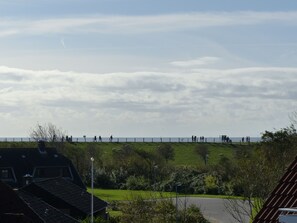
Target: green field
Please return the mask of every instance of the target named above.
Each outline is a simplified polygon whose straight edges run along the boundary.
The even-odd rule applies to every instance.
[[[150,191],[132,190],[122,190],[104,189],[100,189],[94,188],[94,196],[99,197],[99,198],[109,202],[112,201],[117,201],[130,200],[134,198],[135,197],[140,196],[147,199],[154,198],[174,197],[176,193],[166,192],[161,192],[163,193]],[[88,192],[92,193],[91,192],[91,188],[88,188]]]

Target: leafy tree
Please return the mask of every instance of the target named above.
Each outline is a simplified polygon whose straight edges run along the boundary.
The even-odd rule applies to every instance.
[[[263,141],[262,146],[263,152],[264,152],[268,162],[274,165],[280,174],[282,174],[285,170],[288,164],[289,163],[293,160],[296,154],[297,150],[297,133],[295,128],[293,124],[291,126],[279,130],[274,132],[266,131],[263,133],[262,138]]]
[[[167,144],[161,144],[158,148],[157,146],[156,152],[159,156],[165,159],[166,163],[170,160],[174,160],[174,158],[175,154],[174,149],[171,145],[172,144],[165,143]]]
[[[227,182],[231,180],[233,178],[236,171],[235,170],[235,166],[234,161],[225,156],[221,156],[217,165],[214,167],[216,172],[221,176],[222,180],[222,181]]]
[[[204,144],[198,144],[195,148],[195,152],[202,158],[206,166],[207,162],[209,153],[208,147]]]
[[[67,143],[65,143],[63,147],[60,151],[63,155],[67,156],[72,162],[74,166],[83,180],[84,180],[86,176],[90,173],[90,157],[88,156],[87,155],[86,151],[80,147],[73,144]]]
[[[94,159],[94,163],[95,175],[97,170],[101,168],[103,164],[101,159],[102,155],[102,152],[98,144],[93,143],[81,144],[75,144],[66,142],[59,148],[59,152],[71,160],[74,166],[77,170],[79,174],[85,182],[85,183],[89,184],[90,182],[90,167],[91,163],[90,158],[93,157]]]
[[[263,142],[255,147],[257,148],[247,150],[243,150],[237,153],[236,167],[235,175],[232,181],[235,194],[243,196],[245,200],[237,200],[229,201],[227,207],[234,212],[233,213],[238,222],[241,222],[240,216],[239,212],[248,214],[252,220],[255,216],[255,215],[261,208],[264,202],[274,188],[280,178],[283,174],[286,168],[294,158],[296,154],[296,142],[297,137],[296,130],[292,124],[292,126],[275,131],[276,132],[265,131],[262,136]]]

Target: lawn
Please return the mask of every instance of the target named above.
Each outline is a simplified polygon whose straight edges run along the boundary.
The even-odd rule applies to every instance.
[[[161,192],[163,193],[150,191],[130,190],[122,190],[104,189],[100,189],[94,188],[94,196],[99,197],[99,198],[109,202],[112,201],[119,201],[130,200],[138,196],[140,196],[147,199],[154,198],[158,198],[171,197],[175,196],[175,193],[167,192]],[[92,193],[91,192],[91,188],[88,188],[88,192]]]
[[[150,191],[130,190],[124,190],[106,189],[102,189],[94,188],[94,196],[109,202],[114,201],[121,201],[130,200],[138,196],[149,199],[154,198],[165,198],[174,197],[177,195],[173,192],[156,192]],[[232,197],[225,195],[218,195],[198,194],[188,194],[185,196],[191,197],[211,198],[230,199],[244,199],[241,197]],[[178,194],[178,196],[184,196],[186,195],[184,194]],[[88,192],[91,193],[91,188],[88,188]]]

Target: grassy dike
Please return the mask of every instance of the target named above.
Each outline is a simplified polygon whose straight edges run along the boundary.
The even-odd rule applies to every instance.
[[[174,160],[170,160],[169,163],[173,165],[180,166],[203,166],[204,162],[199,155],[195,152],[195,148],[203,143],[184,143],[170,143],[174,150],[175,154]],[[71,143],[72,148],[80,149],[84,149],[88,147],[93,147],[101,151],[101,155],[103,160],[109,160],[112,153],[112,149],[121,147],[126,144],[130,145],[136,149],[149,151],[153,151],[163,143],[150,143],[146,142],[126,143],[120,143],[114,142],[110,143],[102,142],[97,142],[95,143]],[[232,160],[234,157],[235,150],[248,147],[248,144],[238,144],[210,143],[205,143],[207,147],[209,152],[208,161],[208,165],[216,165],[222,156],[227,157]],[[37,143],[33,142],[0,142],[0,148],[32,148],[37,147]]]
[[[170,160],[169,163],[173,165],[180,166],[197,166],[204,165],[204,162],[200,156],[195,152],[195,148],[199,145],[204,143],[169,143],[174,149],[175,155],[174,160]],[[218,163],[219,159],[223,156],[227,157],[230,159],[234,159],[234,153],[236,148],[240,149],[241,148],[247,147],[247,145],[235,144],[209,143],[204,144],[207,145],[209,152],[209,156],[208,165],[214,165]],[[139,142],[135,143],[93,143],[97,146],[102,150],[102,155],[104,159],[109,159],[111,155],[113,148],[119,148],[125,144],[128,144],[132,146],[136,149],[144,150],[149,151],[153,151],[163,143],[146,143]]]

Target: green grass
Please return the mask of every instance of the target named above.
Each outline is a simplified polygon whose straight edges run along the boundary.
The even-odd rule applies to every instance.
[[[226,199],[234,199],[243,200],[244,198],[239,196],[235,196],[223,195],[217,195],[201,194],[189,194],[191,195],[186,195],[192,197],[208,198]],[[180,196],[182,196],[181,194]]]
[[[170,143],[174,149],[175,153],[174,161],[170,161],[171,164],[179,166],[203,166],[204,163],[200,156],[195,152],[195,147],[201,143]],[[233,159],[235,147],[236,148],[245,146],[237,144],[229,145],[231,144],[213,143],[207,143],[205,144],[208,148],[209,152],[209,157],[208,164],[211,165],[218,163],[219,159],[223,156]],[[109,160],[111,156],[113,148],[119,148],[126,143],[97,143],[96,145],[102,150],[103,154],[103,159]],[[137,149],[149,151],[153,151],[162,143],[127,143]]]
[[[202,159],[195,151],[196,146],[200,144],[194,143],[196,144],[188,143],[180,143],[180,145],[173,145],[175,150],[175,158],[171,163],[178,166],[182,165],[195,166],[199,166],[204,165],[204,161]],[[209,151],[208,164],[211,165],[218,163],[219,159],[223,156],[227,157],[232,159],[233,157],[234,152],[234,148],[230,146],[224,146],[223,144],[207,143],[208,144],[204,144],[207,146]]]
[[[112,201],[121,201],[130,200],[138,196],[149,199],[152,198],[165,198],[174,197],[177,195],[173,192],[156,192],[150,191],[130,190],[124,190],[106,189],[102,189],[94,188],[94,196],[99,197],[99,198],[109,202]],[[183,197],[185,196],[190,197],[212,198],[227,199],[243,199],[242,197],[236,196],[218,195],[198,194],[178,194],[178,196]],[[91,193],[91,189],[89,187],[87,191]]]
[[[161,192],[163,193],[150,191],[132,190],[122,190],[104,189],[100,189],[94,188],[94,196],[99,197],[99,198],[109,202],[112,201],[119,201],[130,200],[137,196],[141,196],[141,197],[149,199],[152,198],[156,198],[171,197],[175,196],[175,193],[167,192]],[[91,193],[91,189],[89,187],[87,191]]]

